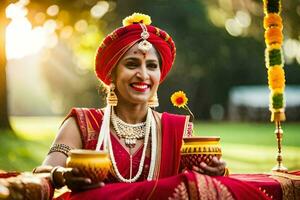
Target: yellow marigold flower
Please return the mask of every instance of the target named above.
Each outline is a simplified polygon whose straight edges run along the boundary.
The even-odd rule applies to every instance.
[[[270,67],[268,70],[268,80],[269,88],[272,90],[279,89],[283,89],[285,86],[285,77],[283,68],[280,66],[273,66],[275,67]]]
[[[283,27],[282,22],[282,18],[276,13],[268,13],[264,18],[264,28],[267,29],[273,26],[275,26],[279,28],[281,31]]]
[[[270,27],[272,28],[268,28],[265,32],[265,40],[268,45],[270,45],[274,43],[277,43],[281,45],[283,40],[283,35],[281,29],[280,29],[277,27]]]
[[[150,25],[152,21],[151,22],[151,17],[148,15],[143,14],[139,13],[133,13],[133,14],[129,16],[124,19],[123,20],[123,26],[127,26],[135,23],[142,23],[146,25]]]
[[[180,91],[173,93],[171,97],[171,101],[173,105],[179,108],[184,107],[186,106],[188,99],[186,96],[186,95],[183,91]]]

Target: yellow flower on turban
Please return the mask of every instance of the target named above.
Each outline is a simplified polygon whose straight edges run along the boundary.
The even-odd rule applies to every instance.
[[[122,23],[123,23],[123,26],[126,26],[137,23],[141,23],[146,25],[150,25],[152,21],[151,22],[151,17],[147,15],[139,13],[133,13],[133,14],[125,18]]]

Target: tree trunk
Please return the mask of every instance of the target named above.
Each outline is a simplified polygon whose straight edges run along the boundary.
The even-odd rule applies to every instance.
[[[0,129],[11,129],[10,122],[9,124],[8,111],[7,93],[6,72],[6,62],[5,43],[5,28],[8,24],[8,20],[5,15],[5,9],[7,6],[7,1],[5,0],[0,4]]]

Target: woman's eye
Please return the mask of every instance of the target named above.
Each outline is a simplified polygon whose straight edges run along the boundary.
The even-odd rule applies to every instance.
[[[124,65],[129,68],[134,68],[138,66],[138,64],[133,62],[129,62]]]
[[[154,63],[150,63],[152,64],[148,64],[147,66],[152,69],[154,69],[158,68],[158,65]]]

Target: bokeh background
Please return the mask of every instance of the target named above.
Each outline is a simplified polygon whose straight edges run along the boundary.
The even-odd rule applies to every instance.
[[[177,57],[171,73],[161,86],[158,93],[160,104],[158,111],[166,111],[175,113],[186,114],[185,110],[180,110],[173,107],[169,99],[174,91],[183,90],[189,98],[188,104],[195,116],[195,135],[221,135],[224,158],[234,173],[257,172],[268,172],[275,164],[277,150],[274,126],[270,121],[268,106],[267,70],[264,65],[264,31],[262,23],[264,14],[261,0],[148,0],[107,1],[87,0],[24,0],[14,1],[2,0],[0,6],[0,164],[0,169],[27,171],[40,164],[45,156],[64,117],[72,107],[101,107],[105,105],[103,90],[94,73],[94,56],[100,41],[110,32],[120,26],[123,18],[137,11],[151,15],[152,24],[166,30],[173,38],[177,47]],[[300,88],[300,1],[284,0],[282,7],[282,14],[284,25],[284,50],[286,81],[286,109],[287,121],[283,125],[284,134],[283,149],[284,164],[291,170],[300,169]]]

